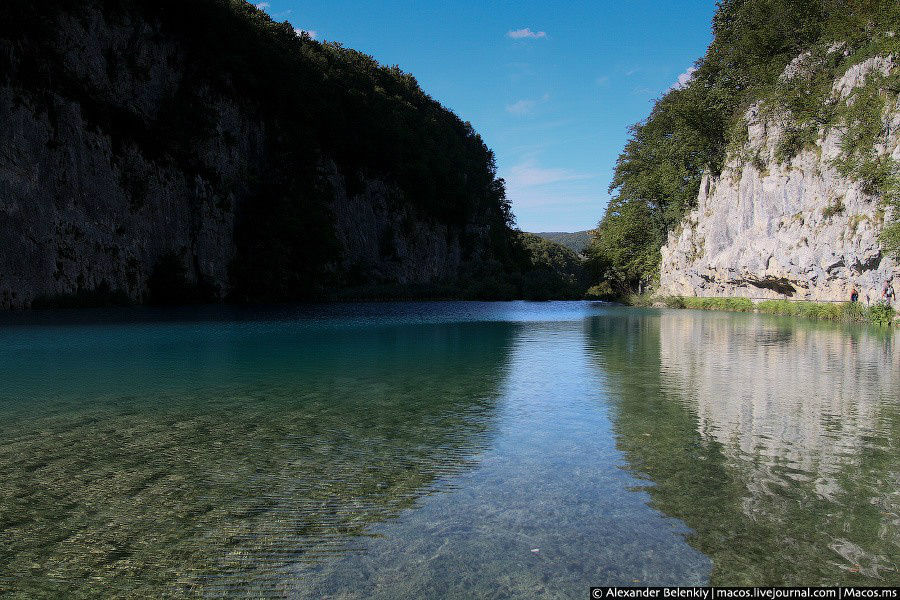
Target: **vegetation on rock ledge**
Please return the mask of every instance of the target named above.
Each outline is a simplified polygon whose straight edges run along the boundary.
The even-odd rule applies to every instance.
[[[894,320],[895,312],[891,306],[881,303],[868,306],[858,302],[833,302],[829,303],[804,301],[767,300],[754,304],[749,298],[723,297],[691,297],[673,296],[658,300],[670,308],[683,308],[707,310],[719,310],[737,312],[755,312],[845,323],[870,323],[880,326],[891,326]]]

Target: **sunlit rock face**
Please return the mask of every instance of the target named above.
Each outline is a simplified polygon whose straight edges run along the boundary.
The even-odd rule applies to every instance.
[[[719,177],[704,177],[696,207],[670,236],[662,251],[660,291],[664,295],[790,298],[813,300],[847,300],[854,285],[859,291],[863,300],[876,301],[885,280],[900,276],[897,260],[883,254],[877,237],[885,217],[878,198],[865,193],[860,183],[841,176],[832,162],[841,154],[842,131],[836,127],[821,131],[815,147],[805,149],[784,165],[776,160],[776,148],[784,132],[784,124],[777,119],[763,116],[757,103],[745,115],[748,139],[740,155],[757,158],[748,161],[733,156]],[[892,58],[875,57],[853,67],[833,85],[831,102],[843,101],[873,73],[887,74],[898,68]],[[900,99],[884,114],[887,135],[877,151],[900,159]],[[791,63],[783,77],[802,67]]]
[[[811,483],[819,495],[827,497],[840,489],[839,480],[847,464],[860,464],[869,448],[873,432],[890,433],[896,413],[893,403],[900,388],[900,341],[868,331],[847,332],[839,328],[809,327],[781,327],[773,318],[748,316],[736,319],[726,313],[699,320],[690,313],[666,313],[660,320],[660,362],[663,379],[697,412],[698,432],[721,443],[724,453],[744,465],[751,465],[758,472],[747,480],[757,493],[767,494],[785,477]]]

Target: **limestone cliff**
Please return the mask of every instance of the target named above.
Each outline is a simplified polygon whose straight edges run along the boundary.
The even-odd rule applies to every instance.
[[[0,308],[24,308],[35,302],[100,293],[139,303],[161,296],[171,301],[236,299],[277,300],[322,296],[335,290],[380,285],[451,284],[472,273],[502,269],[498,257],[512,235],[501,182],[496,181],[492,155],[471,128],[420,90],[412,77],[338,45],[321,44],[276,23],[244,0],[179,2],[50,0],[39,3],[3,3],[0,15]]]
[[[777,145],[786,132],[784,117],[763,112],[758,102],[745,113],[746,144],[732,153],[720,175],[703,178],[696,207],[671,234],[662,251],[659,294],[666,295],[705,296],[729,296],[823,300],[847,300],[854,285],[866,300],[876,300],[884,281],[894,278],[896,288],[900,275],[897,260],[884,254],[878,240],[886,209],[877,195],[867,194],[865,184],[842,175],[835,164],[842,152],[843,127],[821,126],[815,143],[782,164],[777,159]],[[892,56],[871,58],[849,69],[833,86],[827,102],[835,104],[853,102],[852,92],[874,74],[888,75],[898,68]],[[884,135],[875,152],[900,160],[900,98],[890,89],[891,98],[883,115]],[[789,65],[782,77],[791,78],[803,65],[803,55]]]

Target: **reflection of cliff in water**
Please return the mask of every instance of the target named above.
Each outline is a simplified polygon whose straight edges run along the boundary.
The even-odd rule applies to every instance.
[[[660,321],[660,348],[663,378],[693,402],[699,417],[701,431],[720,441],[729,453],[765,469],[773,465],[790,465],[796,472],[790,476],[813,481],[819,494],[829,496],[840,488],[836,478],[847,461],[865,450],[871,434],[886,433],[900,397],[900,349],[893,336],[880,337],[866,330],[847,330],[770,319],[698,318],[688,313],[667,313]]]
[[[83,374],[62,356],[63,372],[48,363],[45,367],[60,377],[58,390],[41,387],[41,395],[0,404],[0,420],[7,411],[15,424],[0,431],[0,564],[0,591],[88,597],[101,589],[112,595],[152,596],[240,592],[256,597],[283,593],[293,563],[314,561],[353,550],[353,540],[366,535],[370,527],[414,506],[420,496],[443,488],[447,478],[472,465],[491,435],[496,393],[504,374],[515,324],[494,323],[295,328],[287,324],[248,323],[196,325],[184,339],[199,338],[217,351],[198,356],[175,329],[156,336],[77,329],[59,334],[56,345],[67,353],[96,352]],[[142,356],[148,368],[130,388],[119,380],[121,361],[137,363]],[[21,380],[15,387],[23,396],[28,389]],[[78,389],[91,389],[91,397],[78,396]],[[14,377],[9,361],[2,368]]]
[[[712,584],[883,584],[900,583],[896,558],[900,553],[900,411],[896,390],[900,388],[896,341],[866,332],[755,317],[687,312],[642,313],[634,311],[617,319],[598,317],[589,321],[589,339],[595,359],[607,377],[618,444],[634,473],[653,482],[648,488],[654,507],[683,521],[694,530],[688,541],[713,559]]]

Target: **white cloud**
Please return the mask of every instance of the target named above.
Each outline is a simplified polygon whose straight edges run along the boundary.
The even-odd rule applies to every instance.
[[[542,31],[534,32],[529,27],[517,30],[512,30],[507,33],[507,37],[514,39],[535,39],[546,38],[547,36],[546,32]]]
[[[307,30],[296,28],[295,27],[294,32],[298,37],[305,33],[312,39],[316,39],[318,34],[316,30]],[[257,3],[254,5],[257,9],[266,10],[270,8],[271,6],[270,2],[264,2],[266,1]],[[274,18],[283,18],[289,16],[292,12],[292,8],[275,15],[270,15]]]
[[[546,102],[549,100],[549,94],[545,94],[539,99],[522,99],[512,104],[506,106],[506,111],[511,114],[520,117],[532,114],[537,106]]]
[[[539,166],[535,157],[528,157],[522,162],[510,168],[507,178],[510,189],[518,189],[567,181],[589,179],[594,175],[579,173],[568,169],[558,168],[546,168]]]
[[[506,106],[506,111],[517,116],[524,116],[531,113],[538,102],[534,100],[523,99]]]
[[[696,67],[692,66],[682,73],[677,77],[677,81],[672,85],[670,89],[684,89],[688,85],[697,69]]]

